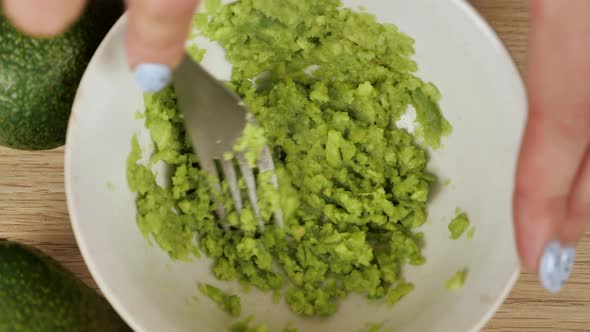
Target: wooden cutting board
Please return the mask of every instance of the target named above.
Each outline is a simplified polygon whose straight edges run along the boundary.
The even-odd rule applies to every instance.
[[[39,247],[63,263],[89,284],[96,287],[79,253],[69,222],[66,205],[63,181],[63,149],[45,152],[21,152],[0,148],[0,237],[22,241]],[[572,278],[565,289],[558,295],[548,295],[539,285],[534,275],[524,273],[510,296],[484,331],[536,332],[575,331],[590,331],[590,232],[580,245],[577,261]],[[523,73],[526,65],[526,56],[528,25],[527,0],[471,0],[472,3],[496,30],[508,48]]]

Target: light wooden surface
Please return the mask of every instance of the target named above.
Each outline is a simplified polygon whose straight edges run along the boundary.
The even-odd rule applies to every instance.
[[[39,247],[63,263],[89,284],[95,286],[81,258],[69,223],[63,184],[63,149],[46,152],[21,152],[0,148],[0,238],[19,240]],[[558,295],[549,295],[541,289],[535,277],[529,274],[523,274],[510,296],[484,331],[536,332],[573,331],[590,331],[590,233],[579,246],[579,252],[572,278],[565,289]],[[527,0],[472,0],[473,5],[485,16],[506,44],[522,72],[525,69],[528,25]]]

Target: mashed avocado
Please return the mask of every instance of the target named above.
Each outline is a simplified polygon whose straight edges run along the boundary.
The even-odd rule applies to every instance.
[[[399,283],[394,287],[389,288],[386,298],[387,298],[387,302],[391,305],[395,304],[396,303],[402,298],[414,290],[415,286],[411,283],[406,282],[402,280],[402,281],[397,282]]]
[[[449,224],[448,227],[450,234],[451,239],[455,240],[462,236],[463,233],[467,230],[470,225],[470,222],[465,212],[461,212],[458,208],[456,212],[458,214],[453,218]],[[473,235],[471,233],[471,238]],[[474,234],[474,228],[473,231]]]
[[[463,269],[458,271],[451,277],[446,281],[445,286],[447,289],[453,291],[458,290],[462,288],[466,280],[468,272],[466,269]]]
[[[267,332],[268,330],[266,326],[262,324],[254,326],[250,326],[250,322],[251,318],[240,322],[235,323],[230,327],[229,331],[232,332]]]
[[[198,288],[202,294],[208,297],[212,300],[219,305],[219,307],[225,311],[232,316],[239,317],[241,313],[241,302],[239,297],[235,295],[228,295],[218,288],[208,284],[199,284]]]
[[[474,237],[475,233],[475,227],[471,227],[468,231],[466,237],[467,235],[467,239],[471,240]]]
[[[367,324],[367,332],[378,332],[382,329],[383,325],[383,323],[373,323],[371,324]]]
[[[242,321],[234,323],[229,330],[231,332],[267,332],[268,330],[266,326],[262,324],[251,326],[251,322],[253,319],[252,315],[246,319]],[[281,330],[281,332],[298,332],[298,330],[294,328],[290,327],[286,327]]]
[[[262,173],[257,178],[262,218],[266,225],[264,232],[257,232],[257,222],[252,208],[246,205],[240,214],[234,208],[225,184],[223,198],[227,217],[218,221],[213,192],[187,137],[172,88],[145,96],[146,112],[145,122],[156,148],[149,165],[140,165],[141,151],[135,139],[128,163],[128,179],[131,190],[137,193],[137,222],[143,234],[152,239],[174,259],[188,259],[200,251],[214,260],[212,271],[219,280],[236,280],[264,291],[281,291],[286,302],[294,312],[306,316],[329,316],[337,310],[339,301],[354,293],[364,294],[367,298],[393,304],[412,291],[413,285],[402,280],[404,265],[423,265],[422,247],[423,235],[415,230],[426,221],[429,190],[437,178],[425,171],[428,160],[426,152],[409,133],[394,125],[410,104],[415,107],[424,143],[436,148],[450,127],[438,107],[439,94],[435,86],[413,75],[418,66],[412,59],[414,41],[391,24],[377,23],[374,16],[342,8],[338,0],[241,0],[230,5],[220,6],[213,0],[214,13],[198,14],[194,20],[202,35],[221,44],[234,68],[228,86],[239,94],[256,119],[260,127],[251,129],[239,148],[255,151],[262,139],[271,148],[279,182],[279,191],[269,183],[270,174]],[[171,166],[170,187],[158,186],[151,164],[161,161]],[[273,214],[277,207],[283,208],[285,225],[282,229],[274,225]],[[222,223],[232,226],[228,232],[221,228]]]

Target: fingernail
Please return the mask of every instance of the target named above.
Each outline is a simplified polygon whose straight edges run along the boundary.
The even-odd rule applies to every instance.
[[[161,90],[170,82],[171,78],[171,71],[169,67],[165,65],[161,64],[149,63],[144,63],[137,66],[134,71],[134,76],[137,83],[140,88],[145,92],[157,92]]]
[[[565,283],[569,278],[574,264],[575,256],[575,248],[571,247],[562,247],[560,243],[556,241],[553,241],[546,246],[540,262],[539,272],[539,276],[542,284],[545,289],[552,293],[557,293],[562,289]]]

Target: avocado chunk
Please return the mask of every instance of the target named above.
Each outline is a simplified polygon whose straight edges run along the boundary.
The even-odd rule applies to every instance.
[[[457,209],[456,213],[458,214],[452,219],[448,226],[450,233],[450,238],[454,240],[460,238],[463,234],[470,226],[470,221],[467,215],[463,212]]]
[[[468,273],[467,269],[461,269],[463,270],[459,270],[451,277],[445,282],[445,286],[447,290],[454,291],[461,289],[464,285],[468,275]]]
[[[31,246],[12,241],[2,240],[0,244],[0,332],[55,332],[60,331],[75,332],[79,331],[90,332],[99,332],[108,331],[115,332],[132,331],[116,313],[105,299],[53,259],[39,250]]]
[[[80,80],[92,56],[105,35],[124,10],[123,2],[119,0],[99,1],[95,0],[90,2],[80,19],[65,32],[53,38],[34,37],[26,35],[17,30],[0,11],[0,145],[15,149],[26,150],[46,150],[55,148],[64,144],[70,112]]]
[[[222,309],[232,316],[239,317],[241,313],[241,305],[240,298],[236,295],[231,295],[227,294],[220,289],[212,285],[208,284],[199,284],[198,288],[202,294],[208,297],[218,305]]]

